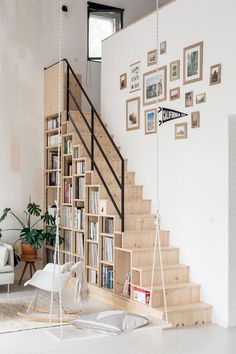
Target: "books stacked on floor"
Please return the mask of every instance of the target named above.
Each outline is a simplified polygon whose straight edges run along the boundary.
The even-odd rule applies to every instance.
[[[75,178],[75,199],[84,199],[85,197],[85,177],[81,176],[80,176]]]
[[[88,238],[95,241],[98,241],[99,227],[99,226],[98,222],[90,221],[89,224],[89,231]]]
[[[61,159],[61,155],[59,154],[58,156],[58,153],[52,152],[51,151],[50,159],[51,163],[50,161],[50,169],[56,170],[60,169],[61,164],[60,163]]]
[[[80,256],[84,256],[84,234],[80,232],[76,232],[75,234],[76,246],[76,254]]]
[[[64,142],[64,154],[72,154],[72,140],[70,139],[65,139]]]
[[[97,267],[98,265],[98,245],[96,244],[91,243],[90,245],[89,243],[89,265],[93,267]]]
[[[72,176],[72,161],[70,161],[66,159],[64,165],[64,175],[67,176]]]
[[[83,230],[84,222],[84,207],[75,207],[74,211],[75,213],[75,229],[79,230]]]
[[[61,173],[59,172],[49,172],[48,177],[48,185],[51,186],[55,186],[59,185],[60,187],[61,183]]]
[[[57,134],[53,135],[48,136],[48,147],[53,146],[60,144],[61,144],[61,136]]]
[[[73,157],[76,159],[80,158],[80,148],[81,147],[78,146],[74,147],[74,153]]]
[[[97,191],[90,190],[89,197],[89,212],[93,214],[98,214],[98,210],[99,196],[99,192]]]
[[[149,291],[136,287],[133,288],[134,292],[134,300],[140,303],[147,305],[149,305],[150,299],[150,291]]]
[[[63,212],[64,216],[64,227],[68,228],[72,228],[73,227],[72,224],[72,207],[70,206],[64,206],[64,214]]]
[[[48,120],[47,125],[47,129],[50,130],[56,129],[59,128],[60,124],[59,118],[58,117],[53,119]]]
[[[103,266],[103,287],[109,289],[113,289],[113,268],[109,266]]]
[[[113,218],[105,217],[104,220],[103,232],[107,234],[113,234],[114,232],[114,220]]]
[[[64,203],[71,204],[72,202],[72,184],[71,182],[66,180],[64,183]]]
[[[85,161],[78,161],[76,164],[76,174],[85,174]]]
[[[108,262],[111,263],[113,262],[113,239],[108,237],[103,237],[103,260]]]
[[[72,252],[72,231],[66,230],[64,230],[64,250],[70,252]]]
[[[88,273],[89,277],[87,278],[89,278],[89,282],[93,284],[97,284],[98,277],[97,272],[98,271],[93,270],[89,270]]]

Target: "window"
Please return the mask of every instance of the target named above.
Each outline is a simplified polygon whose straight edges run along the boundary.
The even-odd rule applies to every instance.
[[[108,6],[90,2],[88,2],[88,42],[87,44],[88,60],[100,62],[102,54],[102,40],[103,40],[123,28],[123,9]]]

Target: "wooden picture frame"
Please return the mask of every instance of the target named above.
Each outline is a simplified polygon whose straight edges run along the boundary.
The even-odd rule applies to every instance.
[[[169,93],[170,97],[170,101],[172,101],[176,100],[180,98],[180,87],[175,87],[177,88],[170,89]]]
[[[154,109],[145,110],[144,114],[145,122],[145,134],[148,135],[157,133],[157,115],[155,107]]]
[[[192,112],[191,115],[191,127],[192,129],[199,128],[200,126],[200,111],[195,111],[197,112]]]
[[[183,139],[187,139],[188,135],[188,127],[187,122],[183,122],[185,123],[181,123],[175,124],[175,138],[176,140]]]
[[[154,104],[157,102],[157,70],[153,70],[143,74],[143,105],[145,106],[149,105]]]
[[[206,101],[206,93],[202,93],[197,95],[196,96],[196,104],[199,104],[207,102]]]
[[[122,90],[126,88],[127,88],[127,74],[125,73],[121,75],[120,76],[120,90]]]
[[[194,92],[192,91],[188,91],[190,92],[186,92],[185,95],[185,106],[186,108],[191,107],[193,106],[194,102]]]
[[[153,51],[149,51],[147,54],[147,64],[148,68],[150,66],[156,65],[157,63],[157,50],[151,50]]]
[[[200,81],[203,79],[203,42],[199,42],[192,45],[185,48],[184,47],[183,54],[183,70],[184,76],[183,81],[184,85]]]
[[[170,72],[170,81],[172,81],[179,80],[180,78],[180,60],[175,60],[170,63],[170,68],[169,66]]]
[[[160,44],[160,55],[166,54],[167,50],[167,42],[166,41],[162,41]]]
[[[141,60],[130,65],[130,93],[135,92],[141,89]]]
[[[210,86],[218,84],[222,83],[221,82],[221,64],[217,64],[210,67]]]
[[[136,130],[140,128],[140,97],[136,97],[126,101],[126,130],[129,131]]]

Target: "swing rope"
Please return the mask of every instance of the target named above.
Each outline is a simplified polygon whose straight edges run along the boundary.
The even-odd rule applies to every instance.
[[[60,229],[60,186],[59,179],[60,167],[60,163],[58,163],[57,170],[58,179],[57,177],[56,202],[56,237],[54,255],[53,278],[53,282],[51,294],[50,307],[49,323],[50,329],[52,324],[53,304],[55,293],[54,294],[55,289],[56,273],[56,264],[58,264],[57,271],[58,285],[59,291],[58,296],[59,294],[59,310],[60,330],[60,334],[62,338],[63,332],[62,327],[63,329],[62,309],[61,278],[60,255],[60,243],[59,239]],[[63,32],[62,23],[62,4],[63,6],[62,0],[59,0],[59,22],[58,45],[58,62],[59,60],[58,69],[58,129],[58,143],[57,147],[58,161],[60,161],[60,157],[61,149],[60,151],[61,131],[61,105],[62,99],[61,95],[62,95],[61,89],[62,85],[63,65],[62,56],[62,41],[63,37],[62,36]]]
[[[159,137],[159,124],[155,123],[157,124],[157,131],[156,150],[157,154],[156,165],[156,178],[157,176],[156,185],[157,209],[157,225],[154,245],[154,249],[152,269],[151,279],[150,298],[149,306],[150,310],[150,316],[152,313],[152,305],[154,285],[155,272],[155,268],[157,256],[157,247],[159,251],[160,270],[161,274],[161,280],[163,293],[164,311],[164,317],[166,322],[168,322],[168,316],[167,303],[165,285],[165,281],[163,263],[162,251],[161,246],[160,223],[160,216],[159,193]],[[159,0],[156,0],[156,34],[157,54],[156,52],[157,60],[157,75],[158,77],[159,57]],[[158,117],[159,105],[158,97],[158,93],[157,94],[157,98],[156,117]],[[158,81],[157,83],[157,92],[158,92]],[[158,123],[158,118],[156,118],[156,119]]]

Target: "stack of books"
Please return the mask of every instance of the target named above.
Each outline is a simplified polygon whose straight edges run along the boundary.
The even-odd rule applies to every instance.
[[[76,164],[76,174],[84,174],[85,172],[85,161],[78,161]]]
[[[80,176],[80,177],[77,176],[75,180],[75,199],[84,199],[85,197],[85,177]]]
[[[66,180],[64,183],[64,203],[71,204],[72,202],[72,184],[71,182]]]
[[[84,208],[82,207],[75,207],[74,211],[75,213],[75,229],[79,230],[83,230],[84,222]]]
[[[93,267],[97,267],[98,265],[98,245],[96,244],[91,243],[89,246],[90,247],[89,250],[90,250],[89,255],[89,265]]]
[[[113,239],[108,237],[103,237],[103,260],[108,262],[111,263],[113,262]]]
[[[99,226],[98,222],[96,222],[90,221],[89,224],[89,236],[88,234],[89,239],[96,241],[98,241],[99,227]]]
[[[145,290],[137,287],[134,287],[134,300],[140,303],[147,305],[149,305],[150,299],[150,291]]]
[[[59,172],[60,173],[56,172],[50,172],[48,175],[48,185],[51,186],[55,186],[59,185],[60,187],[61,181],[61,173]]]
[[[103,287],[109,289],[113,289],[113,268],[108,266],[104,266],[103,269]]]
[[[48,120],[47,125],[47,129],[50,130],[56,129],[59,128],[60,124],[59,118],[58,117],[53,119]]]
[[[64,250],[70,252],[72,252],[72,232],[68,230],[64,230]]]
[[[76,246],[76,254],[80,256],[84,256],[84,234],[80,232],[76,232],[75,234]]]
[[[72,154],[72,140],[70,139],[65,139],[64,142],[64,154]]]
[[[114,219],[112,218],[105,217],[104,220],[104,227],[103,232],[107,234],[113,234],[114,232]]]
[[[55,152],[51,152],[50,159],[51,163],[50,164],[50,168],[54,170],[56,170],[60,169],[60,164],[61,158],[60,154],[58,155],[59,154]]]
[[[64,227],[68,228],[72,228],[72,207],[70,206],[64,206]]]
[[[57,134],[53,135],[48,136],[48,147],[53,146],[60,144],[61,144],[61,136]]]
[[[64,167],[64,175],[67,176],[72,176],[72,161],[65,160]]]
[[[89,209],[90,213],[94,214],[98,214],[99,195],[99,192],[97,191],[93,191],[91,190],[89,194]]]

